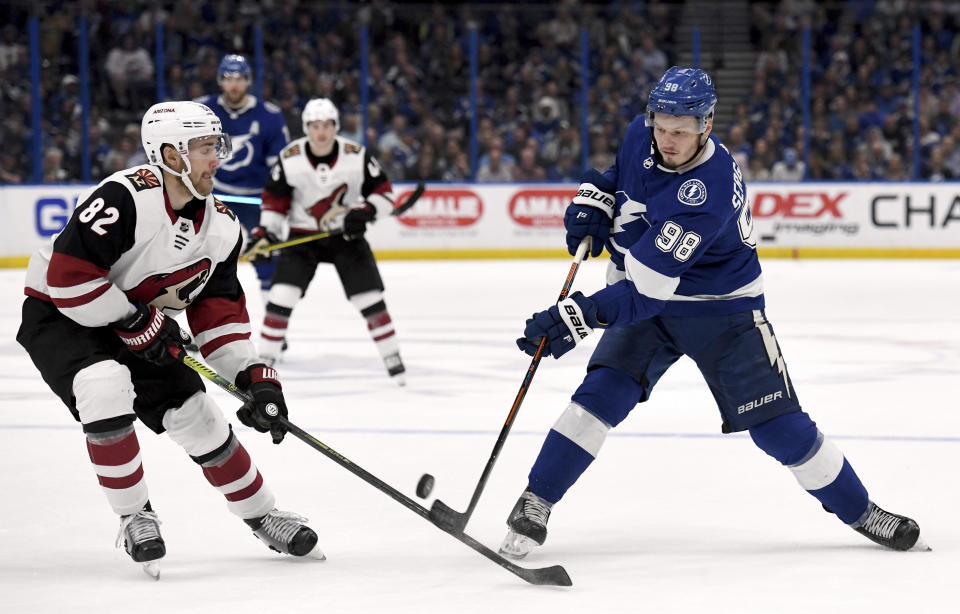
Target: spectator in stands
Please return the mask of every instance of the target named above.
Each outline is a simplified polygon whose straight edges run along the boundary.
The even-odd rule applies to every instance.
[[[562,153],[567,152],[573,158],[578,160],[581,152],[580,143],[580,135],[578,129],[572,125],[569,121],[561,120],[559,127],[559,133],[547,139],[540,152],[542,160],[547,164],[557,163]]]
[[[750,158],[747,168],[742,169],[744,177],[747,181],[770,181],[770,171],[764,164],[762,157],[758,156],[754,156]]]
[[[798,159],[797,153],[795,149],[789,147],[784,150],[783,158],[775,163],[771,171],[771,180],[776,181],[799,181],[803,180],[806,169],[804,163]]]
[[[933,147],[930,152],[928,161],[921,173],[921,178],[933,181],[941,181],[955,179],[954,175],[946,165],[944,159],[944,145]]]
[[[518,181],[533,182],[542,182],[546,180],[546,173],[542,167],[537,164],[536,155],[536,150],[532,145],[528,145],[521,150],[520,156],[520,160],[514,171],[514,180]]]
[[[15,154],[8,150],[0,152],[0,183],[5,184],[19,184],[24,182],[25,177],[20,168]]]
[[[579,160],[575,158],[572,150],[565,148],[560,150],[560,153],[556,163],[549,170],[547,174],[547,180],[553,182],[578,182],[583,174],[583,169],[580,167]]]
[[[0,70],[5,70],[16,65],[21,62],[25,62],[27,57],[27,47],[18,40],[17,29],[13,24],[7,24],[3,28],[0,34]]]
[[[118,104],[122,108],[133,110],[149,107],[155,92],[152,82],[154,67],[151,56],[138,42],[132,34],[127,34],[122,37],[119,45],[112,48],[106,56],[105,68]]]
[[[42,179],[43,183],[64,183],[68,181],[69,177],[68,173],[62,167],[64,153],[61,149],[54,147],[50,147],[44,152],[43,165],[43,175]]]
[[[460,151],[455,156],[453,162],[444,173],[442,177],[442,181],[453,182],[466,182],[470,180],[471,176],[471,170],[468,156],[466,152]]]
[[[498,147],[494,146],[488,153],[487,161],[479,167],[477,174],[477,182],[510,182],[514,180],[513,165],[503,161],[503,151]]]

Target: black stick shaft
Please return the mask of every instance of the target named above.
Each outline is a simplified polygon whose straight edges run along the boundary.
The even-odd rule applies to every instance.
[[[490,456],[477,484],[466,511],[458,518],[459,530],[463,529],[476,507],[490,474],[508,435],[511,429],[515,418],[529,388],[541,360],[546,343],[546,337],[543,337],[533,357],[505,422],[496,441]],[[569,293],[580,265],[586,255],[590,245],[590,238],[585,238],[580,244],[558,298],[556,302],[564,300]]]
[[[364,469],[285,418],[281,417],[279,421],[290,433],[328,458],[423,518],[429,520],[430,516],[429,510]],[[531,584],[542,585],[571,586],[572,582],[564,568],[558,565],[549,567],[532,569],[521,567],[503,558],[472,537],[460,531],[456,533],[444,531],[503,568]],[[170,346],[171,354],[186,365],[228,392],[240,401],[247,402],[252,398],[245,392],[204,364],[190,356],[182,349]]]

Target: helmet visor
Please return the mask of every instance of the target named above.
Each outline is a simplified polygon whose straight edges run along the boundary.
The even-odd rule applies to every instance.
[[[223,160],[228,159],[232,154],[232,145],[229,135],[225,134],[215,134],[206,136],[193,138],[188,141],[188,156],[195,158],[201,158]]]

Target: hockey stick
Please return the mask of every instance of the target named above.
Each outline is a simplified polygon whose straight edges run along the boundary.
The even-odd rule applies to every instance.
[[[430,519],[440,528],[455,535],[462,532],[474,511],[494,465],[509,433],[517,413],[540,363],[547,340],[543,336],[532,359],[522,383],[505,422],[465,512],[461,513],[454,510],[439,499],[434,500],[430,510]],[[591,237],[587,236],[581,241],[564,283],[558,299],[558,303],[567,297],[579,267],[586,255],[591,243]]]
[[[261,249],[269,252],[305,243],[323,239],[342,234],[343,230],[336,230],[334,231],[317,233],[303,236],[293,239],[268,245]],[[425,191],[425,183],[420,181],[410,196],[405,202],[391,211],[390,215],[395,217],[401,215],[413,207]],[[239,260],[243,262],[251,261],[253,257],[249,251],[240,256]]]
[[[297,426],[285,418],[280,418],[280,423],[293,435],[328,458],[423,518],[430,521],[430,511],[364,469]],[[460,531],[451,535],[488,559],[529,583],[537,585],[571,586],[572,582],[565,569],[560,565],[533,569],[521,567],[507,560],[465,533]],[[243,402],[247,402],[252,399],[248,394],[198,360],[193,358],[178,348],[171,346],[170,351],[178,360]]]

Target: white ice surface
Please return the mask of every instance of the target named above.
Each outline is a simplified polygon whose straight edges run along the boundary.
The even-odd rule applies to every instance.
[[[138,426],[152,502],[159,513],[168,550],[160,582],[154,582],[112,544],[118,524],[96,482],[79,427],[48,389],[14,338],[19,323],[23,270],[0,270],[0,570],[0,612],[205,612],[257,613],[272,612],[799,612],[960,612],[960,499],[957,476],[960,431],[960,261],[783,261],[764,261],[768,310],[801,401],[825,433],[837,441],[880,506],[916,518],[932,553],[897,553],[875,546],[821,510],[786,471],[741,435],[721,436],[714,402],[692,362],[684,358],[670,370],[653,393],[608,439],[598,460],[553,512],[547,544],[521,564],[527,566],[564,565],[574,581],[571,588],[534,587],[503,571],[291,436],[280,447],[243,426],[237,431],[278,497],[280,506],[310,517],[328,561],[296,561],[276,555],[257,542],[177,445]],[[408,369],[408,387],[399,390],[387,378],[362,321],[345,299],[331,267],[323,267],[291,320],[291,349],[279,367],[293,421],[348,458],[410,496],[423,471],[437,477],[433,496],[464,510],[530,362],[512,343],[527,316],[556,299],[570,261],[539,261],[382,262],[388,300]],[[548,430],[580,380],[594,337],[564,359],[543,361],[467,532],[495,550],[505,531],[504,521]],[[580,271],[575,287],[589,292],[602,284],[603,266],[590,260]],[[256,330],[263,315],[250,267],[241,267]],[[231,418],[237,403],[215,388],[212,393]]]

